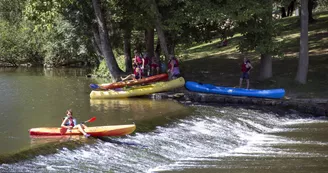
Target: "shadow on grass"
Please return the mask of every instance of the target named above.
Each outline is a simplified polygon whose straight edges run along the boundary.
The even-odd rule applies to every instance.
[[[273,58],[272,64],[273,72],[273,78],[264,81],[260,81],[256,79],[260,74],[260,55],[255,53],[249,53],[245,56],[250,59],[254,68],[251,72],[251,78],[250,82],[252,88],[264,89],[273,88],[285,88],[287,95],[298,97],[328,97],[328,90],[326,89],[328,85],[328,53],[327,49],[328,41],[327,37],[328,35],[328,12],[322,12],[314,15],[317,21],[309,26],[309,59],[308,82],[305,86],[295,83],[295,77],[297,72],[298,62],[298,58],[296,58],[296,53],[299,52],[299,45],[300,41],[298,36],[300,31],[299,24],[299,17],[290,17],[282,19],[278,23],[283,27],[283,31],[280,36],[283,40],[281,50],[286,56],[278,58]],[[217,85],[235,87],[239,85],[239,78],[241,74],[240,70],[243,56],[236,50],[240,36],[228,40],[228,46],[219,48],[218,41],[208,44],[202,44],[184,51],[185,55],[181,57],[182,62],[181,65],[182,73],[186,80],[190,80]]]
[[[273,78],[265,81],[260,81],[256,79],[260,74],[260,60],[256,57],[250,58],[254,68],[251,73],[250,84],[252,88],[262,89],[277,88],[283,88],[286,90],[287,96],[308,97],[328,97],[328,92],[327,88],[328,84],[328,54],[320,54],[322,55],[310,56],[308,78],[308,83],[304,85],[297,84],[294,79],[296,75],[299,60],[294,57],[276,58],[273,59]],[[237,87],[239,84],[239,78],[241,74],[240,69],[242,61],[242,56],[239,54],[228,54],[230,55],[210,56],[199,59],[195,59],[183,62],[181,65],[182,73],[186,80],[190,80],[205,83],[210,83],[216,85],[222,86]]]
[[[183,51],[181,51],[183,55],[182,55],[184,60],[194,59],[196,58],[210,56],[214,54],[223,53],[229,53],[236,52],[236,48],[238,40],[242,37],[238,36],[230,39],[228,39],[228,45],[226,46],[220,47],[221,40],[217,39],[210,43],[200,44],[202,45],[192,47]]]

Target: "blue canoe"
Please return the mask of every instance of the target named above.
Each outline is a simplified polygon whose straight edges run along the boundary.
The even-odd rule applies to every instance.
[[[252,89],[235,88],[231,87],[223,87],[215,86],[211,84],[204,84],[191,81],[186,81],[185,86],[188,90],[196,92],[208,93],[217,94],[227,95],[236,96],[243,96],[254,97],[267,98],[271,98],[278,99],[284,97],[285,93],[285,89],[268,89],[266,90]]]

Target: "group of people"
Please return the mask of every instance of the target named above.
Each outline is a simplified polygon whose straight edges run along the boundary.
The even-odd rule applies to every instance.
[[[133,59],[133,74],[131,74],[123,78],[122,76],[122,81],[134,79],[137,80],[148,76],[155,75],[160,73],[160,66],[159,62],[157,62],[155,57],[142,56],[141,53],[136,50],[134,52],[135,55]],[[180,77],[179,61],[178,60],[175,56],[171,55],[167,66],[168,67],[167,72],[169,75],[169,79],[174,79]],[[239,87],[241,88],[243,80],[246,80],[246,88],[249,89],[249,76],[250,72],[253,67],[248,59],[244,58],[244,60],[241,66],[241,71],[242,73],[240,78]]]
[[[87,134],[84,129],[88,127],[83,124],[76,124],[76,120],[72,117],[73,113],[71,109],[66,111],[66,116],[63,120],[61,126],[62,129],[70,130],[74,129],[78,129],[85,137],[89,137],[91,135]],[[135,55],[136,55],[133,61],[134,73],[132,74],[134,79],[140,79],[143,77],[144,73],[146,70],[145,66],[149,65],[145,59],[143,59],[137,51],[135,51]],[[242,73],[240,79],[239,87],[241,88],[243,80],[246,80],[247,87],[246,85],[247,90],[249,87],[249,76],[250,72],[253,68],[249,60],[245,58],[242,64],[241,65],[241,71]],[[168,67],[167,72],[169,73],[169,77],[172,79],[180,77],[179,63],[177,59],[173,56],[171,56],[169,61],[168,63]],[[159,65],[152,57],[150,66],[153,73],[155,69],[155,74],[159,74],[160,68],[159,70]],[[131,78],[130,74],[128,77],[122,79],[124,79]]]
[[[142,56],[142,55],[139,51],[135,50],[134,53],[134,57],[132,62],[133,68],[133,73],[125,77],[121,77],[122,81],[134,79],[138,80],[139,79],[150,76],[159,74],[161,72],[161,68],[160,64],[156,59],[155,57],[149,57],[148,55]],[[171,55],[168,64],[168,68],[167,73],[169,74],[170,78],[171,80],[180,76],[179,64],[178,60],[175,56]]]

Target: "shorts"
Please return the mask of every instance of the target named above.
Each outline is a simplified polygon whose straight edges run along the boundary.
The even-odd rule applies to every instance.
[[[249,79],[249,73],[247,72],[243,72],[240,78],[243,79]]]
[[[171,79],[175,79],[181,77],[181,74],[179,73],[175,74],[170,74],[169,77]]]
[[[151,64],[151,68],[158,68],[160,66],[157,64]]]

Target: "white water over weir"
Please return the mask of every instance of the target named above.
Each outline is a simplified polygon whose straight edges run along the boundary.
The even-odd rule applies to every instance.
[[[328,129],[328,120],[324,118],[306,118],[296,113],[287,113],[283,116],[270,112],[242,108],[201,106],[195,106],[196,111],[187,118],[178,120],[164,127],[158,127],[154,131],[146,133],[137,133],[132,136],[114,139],[111,143],[99,140],[96,144],[87,145],[74,150],[62,149],[56,154],[45,156],[39,156],[33,159],[13,164],[0,164],[0,172],[196,172],[247,172],[251,173],[258,172],[324,172],[328,170],[328,139],[326,133]]]

